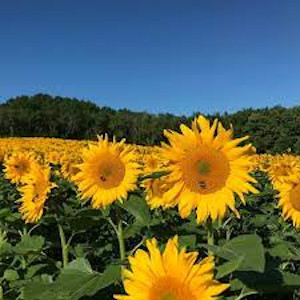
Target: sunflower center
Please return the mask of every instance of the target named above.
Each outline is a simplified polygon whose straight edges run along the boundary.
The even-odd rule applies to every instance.
[[[183,179],[185,183],[187,188],[194,192],[202,194],[206,194],[213,193],[223,188],[230,173],[230,168],[228,158],[220,151],[211,147],[201,147],[189,152],[182,160],[181,164],[181,168]]]
[[[101,161],[98,166],[99,181],[102,188],[109,189],[118,186],[122,181],[124,177],[125,173],[125,168],[123,162],[119,159],[113,158],[113,157],[108,160],[104,161]]]
[[[150,300],[196,300],[195,296],[192,294],[188,286],[182,282],[177,279],[168,276],[158,279],[157,281],[152,287],[150,290],[149,299]]]
[[[178,300],[178,298],[176,297],[177,296],[169,292],[168,292],[164,294],[163,294],[161,298],[161,300]]]
[[[101,170],[100,180],[104,182],[108,180],[108,179],[112,174],[112,170],[108,168],[103,168],[105,169]]]
[[[24,164],[18,164],[20,165],[16,165],[15,168],[20,172],[26,172],[28,168],[28,166]]]
[[[297,185],[297,186],[293,188],[290,192],[290,200],[292,207],[296,210],[300,212],[300,184]]]
[[[149,157],[151,158],[148,158],[146,163],[149,168],[153,168],[153,169],[157,167],[158,165],[158,161],[153,157]]]
[[[197,171],[200,172],[198,173],[204,175],[209,173],[210,171],[210,165],[208,161],[198,161],[196,167],[197,167]]]

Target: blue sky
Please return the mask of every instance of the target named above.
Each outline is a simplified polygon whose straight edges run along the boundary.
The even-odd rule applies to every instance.
[[[49,1],[33,0],[0,1],[0,101],[22,94],[30,95],[41,92],[90,100],[101,106],[110,106],[114,108],[128,108],[135,111],[166,112],[177,114],[190,114],[196,111],[207,113],[234,111],[248,107],[260,107],[278,105],[290,106],[300,104],[300,0],[194,0],[150,0],[103,0],[53,0]]]

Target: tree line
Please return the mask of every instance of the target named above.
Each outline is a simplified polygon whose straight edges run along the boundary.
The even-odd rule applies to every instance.
[[[170,114],[152,114],[145,112],[135,112],[125,109],[115,110],[108,107],[100,107],[93,103],[72,98],[55,97],[45,94],[39,94],[32,96],[22,96],[10,99],[0,105],[0,137],[56,137],[68,139],[95,139],[97,134],[108,133],[119,139],[125,137],[128,142],[144,145],[158,145],[163,139],[163,129],[171,129],[178,130],[181,123],[190,125],[192,119],[198,112],[190,116],[177,116]],[[235,136],[249,135],[251,141],[259,153],[265,152],[272,153],[292,152],[300,154],[300,106],[289,108],[277,106],[271,108],[255,109],[249,108],[230,114],[226,113],[220,114],[208,115],[209,119],[218,118],[228,127],[231,122],[234,126]]]

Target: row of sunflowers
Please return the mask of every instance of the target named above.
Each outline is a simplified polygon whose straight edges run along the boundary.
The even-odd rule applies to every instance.
[[[273,155],[255,153],[255,148],[247,141],[248,137],[234,138],[232,125],[228,130],[216,119],[212,124],[204,116],[197,116],[189,127],[181,124],[179,132],[164,130],[166,140],[158,148],[126,144],[125,140],[117,141],[107,135],[98,136],[98,141],[77,141],[48,138],[0,138],[0,159],[2,167],[0,182],[0,199],[3,205],[0,211],[1,229],[0,236],[1,280],[0,299],[106,299],[135,300],[208,300],[223,297],[227,299],[299,299],[300,291],[300,236],[297,231],[300,226],[300,158],[291,154]]]

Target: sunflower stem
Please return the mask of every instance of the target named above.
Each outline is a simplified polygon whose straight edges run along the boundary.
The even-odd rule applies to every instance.
[[[112,220],[111,217],[108,217],[107,219],[109,223],[112,227],[114,230],[117,235],[118,233],[118,228],[117,227]]]
[[[65,234],[62,226],[59,222],[58,225],[58,227],[60,239],[61,244],[62,260],[63,268],[65,268],[67,266],[68,262],[68,254],[69,246],[66,240]]]
[[[214,228],[213,224],[211,220],[208,220],[207,225],[207,243],[209,246],[213,246],[215,241],[214,240]],[[212,254],[212,252],[213,251],[209,250],[209,254]]]
[[[117,234],[119,245],[120,255],[121,263],[123,264],[125,261],[126,257],[126,253],[124,237],[122,223],[122,221],[120,221],[118,225],[118,229]]]
[[[122,273],[123,275],[123,271],[124,267],[123,265],[126,259],[126,250],[124,236],[123,228],[122,223],[124,222],[120,221],[117,227],[110,217],[107,217],[108,221],[114,230],[117,236],[118,241],[119,245],[119,250],[121,265]]]

